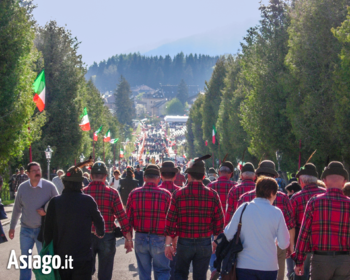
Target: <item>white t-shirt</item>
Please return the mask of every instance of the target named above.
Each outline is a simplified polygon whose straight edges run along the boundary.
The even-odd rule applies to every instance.
[[[119,187],[120,179],[116,180],[113,176],[113,178],[111,178],[109,185],[117,190],[119,189]]]

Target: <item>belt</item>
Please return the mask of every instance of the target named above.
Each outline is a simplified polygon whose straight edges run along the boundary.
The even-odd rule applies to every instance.
[[[350,255],[350,252],[348,251],[314,251],[313,254],[318,255],[336,256],[337,255]]]
[[[136,233],[147,234],[151,234],[155,235],[164,236],[164,235],[156,233],[150,232],[136,231]]]

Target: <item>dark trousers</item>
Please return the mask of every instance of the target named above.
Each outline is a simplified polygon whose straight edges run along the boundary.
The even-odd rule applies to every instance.
[[[116,251],[116,241],[115,237],[113,233],[106,233],[104,237],[100,239],[93,234],[92,235],[92,245],[93,261],[92,274],[94,274],[96,270],[95,266],[96,260],[96,255],[98,255],[98,280],[111,280],[112,278],[113,266],[114,262],[114,258]]]
[[[196,239],[180,238],[178,239],[177,248],[177,257],[175,267],[175,279],[179,280],[183,280],[188,279],[190,264],[193,263],[193,280],[205,280],[206,278],[207,270],[210,260],[212,254],[211,237],[207,238],[200,238]]]
[[[350,255],[339,255],[333,256],[321,255],[317,255],[313,254],[311,258],[311,280],[350,280]]]
[[[62,280],[91,280],[92,278],[91,272],[92,268],[92,261],[74,261],[74,259],[72,263],[73,269],[60,269],[59,272],[61,279]]]
[[[244,269],[236,268],[236,270],[237,280],[275,280],[277,277],[277,270],[275,271],[264,271],[248,269]]]

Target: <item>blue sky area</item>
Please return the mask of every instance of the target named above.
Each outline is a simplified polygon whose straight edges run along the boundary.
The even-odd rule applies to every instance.
[[[163,55],[168,52],[172,55],[180,50],[192,53],[194,49],[198,53],[211,54],[236,53],[243,36],[248,28],[257,24],[260,18],[259,5],[260,0],[217,0],[213,1],[205,0],[172,0],[168,1],[160,0],[129,0],[125,1],[115,0],[101,0],[97,1],[87,0],[34,0],[33,3],[38,6],[34,11],[34,16],[39,25],[44,25],[50,20],[56,20],[61,25],[72,31],[73,36],[77,36],[81,42],[80,51],[86,64],[91,65],[94,61],[98,62],[116,54],[134,52],[145,53],[151,55]],[[268,0],[260,1],[266,4]]]

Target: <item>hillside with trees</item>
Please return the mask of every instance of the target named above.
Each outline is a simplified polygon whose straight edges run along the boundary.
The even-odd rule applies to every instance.
[[[190,54],[185,56],[182,52],[178,54],[173,58],[168,55],[164,57],[160,56],[148,57],[135,53],[133,54],[123,54],[114,56],[97,64],[96,62],[89,67],[85,76],[88,80],[91,78],[95,85],[101,92],[112,91],[115,89],[121,75],[128,81],[131,87],[139,85],[146,85],[152,88],[157,88],[161,85],[178,85],[183,80],[189,85],[199,85],[202,89],[205,81],[209,79],[212,73],[213,68],[218,58],[205,55]]]

